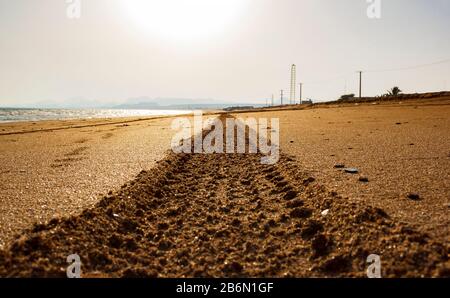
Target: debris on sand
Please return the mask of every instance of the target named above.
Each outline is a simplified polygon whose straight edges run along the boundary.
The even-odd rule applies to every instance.
[[[345,165],[343,164],[336,164],[335,163],[334,168],[339,169],[345,168]]]

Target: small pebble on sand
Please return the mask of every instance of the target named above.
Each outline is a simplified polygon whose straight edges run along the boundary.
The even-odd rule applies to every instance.
[[[358,169],[354,168],[348,168],[344,169],[345,172],[351,174],[357,174],[359,172]]]
[[[419,194],[415,193],[409,193],[407,196],[408,199],[416,201],[419,200],[421,200],[421,198]]]
[[[369,180],[367,177],[361,176],[360,178],[359,176],[359,181],[362,182],[366,183],[370,181]]]

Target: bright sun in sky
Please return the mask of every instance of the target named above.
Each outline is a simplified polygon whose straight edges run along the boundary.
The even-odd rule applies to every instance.
[[[140,28],[150,33],[165,39],[190,41],[191,40],[210,37],[226,30],[240,14],[244,8],[246,0],[125,0],[121,1],[128,18]]]

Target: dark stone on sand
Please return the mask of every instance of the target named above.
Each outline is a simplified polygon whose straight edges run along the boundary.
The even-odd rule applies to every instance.
[[[369,181],[370,180],[366,177],[363,176],[359,177],[359,179],[360,182],[368,183]]]
[[[410,193],[406,195],[408,196],[407,197],[408,199],[416,201],[421,200],[421,198],[419,194],[415,193]]]
[[[336,164],[335,163],[334,168],[338,169],[345,168],[345,165],[343,164]]]

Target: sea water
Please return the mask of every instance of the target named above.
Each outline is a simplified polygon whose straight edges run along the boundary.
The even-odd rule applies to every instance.
[[[0,122],[34,121],[47,120],[58,120],[81,119],[108,118],[131,117],[143,117],[156,116],[175,115],[192,113],[192,111],[186,110],[149,110],[127,109],[28,109],[6,108],[0,108]]]

